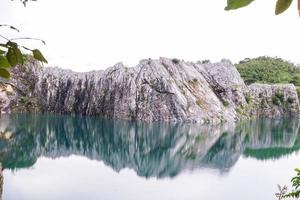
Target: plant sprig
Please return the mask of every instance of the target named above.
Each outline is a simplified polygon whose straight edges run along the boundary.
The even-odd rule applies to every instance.
[[[249,5],[256,0],[227,0],[227,7],[226,5],[225,10],[232,10],[237,9],[248,6]],[[293,1],[294,0],[277,0],[275,8],[275,14],[278,15],[286,11],[291,5]],[[300,0],[298,0],[298,11],[299,13],[300,5]]]
[[[10,70],[11,68],[16,66],[17,65],[23,65],[24,63],[24,55],[21,50],[22,49],[28,51],[30,51],[34,58],[39,61],[44,63],[48,63],[44,56],[43,55],[40,50],[36,49],[31,49],[27,47],[20,45],[14,41],[19,40],[36,40],[40,41],[44,44],[46,44],[45,41],[40,39],[27,37],[18,38],[14,38],[10,39],[0,34],[0,36],[4,41],[5,39],[5,43],[0,43],[0,77],[7,79],[11,78],[10,77]],[[4,24],[0,26],[1,27],[7,27],[16,31],[19,32],[19,30],[13,26]]]
[[[278,185],[279,192],[275,194],[278,199],[279,200],[290,198],[297,199],[299,199],[300,195],[300,170],[299,168],[295,169],[296,175],[296,176],[291,179],[293,190],[289,192],[288,191],[286,186],[285,186],[282,188]]]

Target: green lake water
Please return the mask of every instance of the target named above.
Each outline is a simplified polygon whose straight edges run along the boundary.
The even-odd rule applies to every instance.
[[[13,136],[8,140],[0,139],[0,161],[3,167],[3,200],[58,200],[62,199],[77,200],[213,200],[269,200],[276,199],[274,194],[277,190],[277,184],[290,185],[290,180],[294,173],[293,169],[300,166],[300,140],[299,129],[300,123],[298,119],[288,119],[274,120],[262,119],[239,123],[235,125],[225,124],[221,126],[201,126],[196,124],[166,123],[149,123],[108,120],[97,118],[48,115],[2,115],[0,119],[0,133]]]

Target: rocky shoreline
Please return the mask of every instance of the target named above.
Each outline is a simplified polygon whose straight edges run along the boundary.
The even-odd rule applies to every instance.
[[[0,90],[0,105],[1,113],[46,113],[71,114],[93,116],[99,116],[116,119],[123,119],[149,121],[170,121],[206,123],[217,124],[221,122],[232,122],[255,117],[263,117],[274,118],[299,115],[299,101],[295,87],[291,84],[280,84],[274,85],[258,84],[246,85],[234,65],[228,59],[216,63],[188,62],[176,59],[161,58],[157,60],[149,59],[140,61],[137,66],[128,68],[121,63],[107,69],[82,73],[50,67],[42,67],[35,61],[29,60],[26,66],[19,66],[12,69],[12,79],[8,81],[1,80]]]

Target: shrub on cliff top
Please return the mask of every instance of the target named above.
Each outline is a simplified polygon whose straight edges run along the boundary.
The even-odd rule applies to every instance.
[[[268,83],[272,84],[277,83],[292,83],[297,86],[300,86],[300,68],[292,63],[279,58],[265,57],[259,57],[252,59],[246,58],[245,60],[241,61],[236,65],[237,69],[240,73],[246,84],[256,83]]]

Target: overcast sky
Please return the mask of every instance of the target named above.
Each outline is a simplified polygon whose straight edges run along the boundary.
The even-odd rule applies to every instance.
[[[13,31],[5,31],[6,37],[27,36],[42,38],[48,43],[45,47],[34,41],[23,43],[30,47],[37,47],[41,49],[49,61],[49,65],[72,69],[76,71],[85,71],[95,69],[104,69],[121,61],[128,66],[135,66],[140,59],[165,57],[176,58],[192,61],[207,59],[214,61],[226,58],[236,62],[246,57],[254,57],[264,55],[281,57],[296,63],[300,63],[300,20],[295,4],[285,13],[280,16],[274,16],[275,0],[257,0],[250,6],[240,10],[228,12],[224,11],[226,0],[101,0],[41,0],[29,3],[25,9],[19,1],[0,0],[0,24],[10,24],[19,28],[22,32],[16,35]]]

